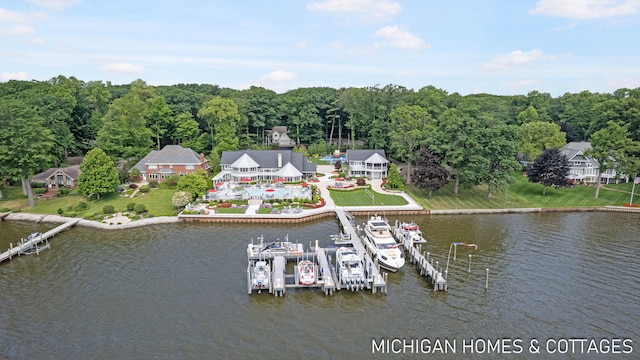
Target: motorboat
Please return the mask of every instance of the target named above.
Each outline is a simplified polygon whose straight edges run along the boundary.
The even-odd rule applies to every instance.
[[[278,240],[271,242],[265,242],[263,236],[259,236],[257,244],[252,242],[253,243],[248,244],[247,253],[248,257],[261,258],[271,258],[277,256],[302,256],[304,253],[303,245],[300,243],[295,243],[288,241],[288,234],[283,241]]]
[[[298,263],[297,268],[298,268],[299,282],[300,285],[312,285],[316,283],[316,273],[315,264],[311,261],[307,260],[303,260]]]
[[[353,248],[340,247],[336,252],[337,271],[338,279],[342,285],[346,286],[348,289],[355,290],[363,289],[366,283],[366,278],[363,261]]]
[[[409,241],[413,244],[421,243],[425,243],[427,242],[422,233],[418,225],[414,222],[396,222],[396,225],[394,229],[394,234],[398,240],[402,243]]]
[[[253,268],[252,285],[252,289],[260,291],[264,289],[269,289],[270,280],[270,276],[271,272],[269,264],[265,261],[257,261]]]
[[[377,258],[380,266],[391,272],[395,272],[403,266],[405,262],[405,258],[404,253],[401,248],[401,244],[397,242],[393,236],[391,226],[381,216],[375,215],[369,218],[364,228],[365,235],[363,239],[366,246],[370,249],[373,258]]]

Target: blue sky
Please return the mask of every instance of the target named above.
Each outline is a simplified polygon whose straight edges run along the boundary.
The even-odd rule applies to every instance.
[[[640,88],[640,0],[305,0],[237,1],[153,0],[5,0],[0,3],[0,80],[47,80],[58,75],[73,76],[83,81],[102,80],[121,85],[141,78],[151,85],[170,85],[180,83],[205,83],[240,89],[255,85],[281,92],[301,87],[327,86],[335,88],[394,84],[417,90],[427,84],[464,95],[483,92],[500,95],[523,94],[536,90],[558,96],[570,91],[612,92],[621,87]]]

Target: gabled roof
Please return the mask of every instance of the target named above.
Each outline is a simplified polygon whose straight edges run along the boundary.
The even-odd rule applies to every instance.
[[[200,155],[191,149],[189,148],[184,148],[179,145],[167,145],[161,150],[153,150],[137,163],[134,167],[138,169],[141,173],[146,172],[146,168],[147,164],[173,164],[171,165],[180,164],[189,164],[200,165],[201,163]]]
[[[255,161],[247,154],[245,153],[232,164],[231,165],[232,168],[258,168],[259,164]]]
[[[365,160],[365,163],[374,164],[384,164],[389,162],[388,160],[378,153],[375,153]]]
[[[290,150],[239,150],[237,151],[226,151],[221,154],[221,165],[232,165],[241,157],[245,154],[247,155],[258,164],[260,168],[266,168],[277,169],[284,166],[285,164],[290,163],[301,172],[306,173],[316,173],[316,164],[309,161],[302,153],[294,152]],[[278,166],[278,155],[281,155],[281,167]]]
[[[363,161],[370,162],[369,159],[375,154],[380,155],[371,160],[375,160],[375,163],[389,163],[386,159],[385,151],[380,149],[381,150],[347,150],[346,154],[348,161]]]
[[[276,174],[279,177],[288,178],[299,177],[303,175],[297,168],[290,163],[288,163],[282,167]]]
[[[583,160],[587,158],[583,153],[592,147],[589,142],[569,142],[559,150],[562,154],[566,155],[568,160],[571,161],[577,156]]]
[[[55,173],[61,172],[65,174],[70,178],[74,180],[77,180],[81,172],[80,169],[80,165],[73,165],[68,167],[60,168],[51,168],[45,171],[38,174],[34,175],[33,180],[35,182],[42,182],[46,181],[49,177]]]

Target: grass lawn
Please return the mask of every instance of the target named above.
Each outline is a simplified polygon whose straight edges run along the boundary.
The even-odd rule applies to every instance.
[[[104,205],[110,204],[114,206],[116,212],[126,211],[127,204],[132,202],[137,204],[140,203],[144,204],[149,214],[157,216],[172,216],[176,214],[172,205],[172,198],[175,190],[165,189],[155,189],[146,194],[138,193],[137,197],[131,198],[122,196],[115,194],[108,194],[99,200],[87,201],[85,197],[81,196],[67,196],[45,200],[36,200],[34,208],[28,208],[28,200],[24,199],[5,201],[0,201],[0,208],[8,208],[36,214],[57,214],[58,209],[66,210],[75,207],[82,201],[86,202],[89,208],[83,211],[76,211],[76,217],[82,217],[96,213],[101,213]]]
[[[247,208],[225,208],[221,207],[216,209],[216,213],[223,214],[243,214],[246,212]]]
[[[389,206],[398,205],[405,205],[409,203],[401,196],[378,193],[370,190],[367,192],[374,195],[373,199],[365,193],[365,189],[360,189],[348,191],[334,190],[329,189],[331,197],[337,206],[381,206],[385,205]]]
[[[618,206],[629,202],[631,183],[614,185],[608,185],[600,190],[599,199],[594,199],[595,191],[593,187],[577,185],[573,188],[547,188],[546,195],[542,196],[543,186],[539,184],[530,183],[526,177],[518,176],[516,182],[508,187],[507,191],[494,194],[492,199],[487,199],[487,186],[478,186],[471,189],[460,189],[458,196],[454,196],[452,183],[437,191],[429,198],[428,192],[411,185],[407,186],[408,193],[421,205],[427,209],[482,209],[505,208],[552,208],[587,207],[613,205]]]

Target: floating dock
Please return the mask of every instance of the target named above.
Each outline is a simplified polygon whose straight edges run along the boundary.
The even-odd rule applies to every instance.
[[[48,239],[61,232],[77,224],[81,219],[75,219],[60,225],[53,229],[25,241],[24,239],[17,243],[15,247],[10,243],[10,249],[0,254],[0,263],[11,259],[15,256],[19,256],[25,254],[27,249],[35,249],[36,253],[48,247]],[[47,242],[43,247],[38,245],[43,242]]]

